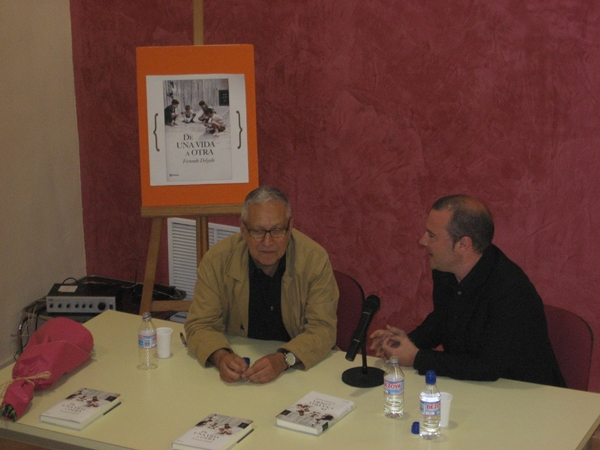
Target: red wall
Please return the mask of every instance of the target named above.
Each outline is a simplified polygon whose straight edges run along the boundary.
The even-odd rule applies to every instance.
[[[149,46],[191,45],[193,41],[192,2],[188,0],[101,0],[95,1],[71,0],[71,11],[75,81],[80,149],[84,229],[88,275],[98,275],[132,281],[143,281],[150,228],[150,220],[141,220],[141,201],[136,70],[136,47]],[[161,254],[157,282],[168,284],[166,254]]]
[[[600,224],[600,186],[594,178],[600,167],[598,145],[600,88],[600,4],[583,0],[465,1],[363,1],[277,2],[205,0],[205,40],[206,44],[251,43],[255,46],[260,184],[274,184],[289,193],[297,226],[328,248],[334,267],[355,276],[368,294],[379,294],[383,304],[372,325],[377,328],[387,322],[411,330],[431,309],[431,280],[425,256],[417,245],[430,204],[441,195],[462,192],[480,197],[491,208],[496,220],[496,244],[525,269],[547,303],[565,307],[584,317],[600,337],[600,319],[596,305],[600,285],[595,269],[600,263],[600,240],[594,235]],[[190,44],[192,39],[190,1],[72,1],[75,70],[81,147],[85,237],[89,273],[133,279],[147,241],[147,225],[139,219],[139,180],[134,52],[136,46]],[[590,390],[600,392],[600,353],[595,353]]]

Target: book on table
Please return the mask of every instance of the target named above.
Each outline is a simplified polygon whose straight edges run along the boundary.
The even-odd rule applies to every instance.
[[[172,442],[172,450],[224,450],[229,449],[235,445],[253,431],[252,420],[216,414],[210,414],[188,431]]]
[[[315,435],[319,435],[330,427],[354,409],[354,404],[352,401],[312,391],[276,416],[276,422],[277,426],[307,433]]]
[[[86,388],[81,388],[40,415],[40,422],[47,423],[77,430],[81,430],[119,405],[121,402],[119,398],[121,394]]]

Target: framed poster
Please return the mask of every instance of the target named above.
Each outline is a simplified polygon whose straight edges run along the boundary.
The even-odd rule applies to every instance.
[[[258,163],[257,158],[253,47],[249,45],[224,45],[219,46],[151,47],[137,49],[137,71],[140,141],[140,163],[143,207],[167,206],[240,204],[247,193],[258,186]]]

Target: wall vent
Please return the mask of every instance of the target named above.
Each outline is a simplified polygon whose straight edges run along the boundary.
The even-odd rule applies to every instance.
[[[169,218],[167,221],[168,247],[169,284],[183,290],[187,293],[186,299],[191,300],[193,296],[193,293],[196,280],[197,259],[196,252],[196,224],[195,220],[179,218]],[[208,224],[209,238],[209,248],[219,241],[227,237],[240,231],[239,227],[210,223]]]

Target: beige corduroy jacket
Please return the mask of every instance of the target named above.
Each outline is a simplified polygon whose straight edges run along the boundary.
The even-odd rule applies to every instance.
[[[325,357],[335,344],[337,320],[336,313],[339,293],[327,252],[318,244],[294,228],[286,252],[286,270],[282,278],[282,313],[284,325],[292,339],[281,347],[292,352],[301,361],[307,370]],[[198,277],[192,302],[185,325],[188,347],[197,357],[201,364],[205,366],[210,355],[220,348],[231,348],[224,334],[247,336],[249,293],[249,252],[241,234],[237,233],[213,246],[204,256],[197,271]]]

